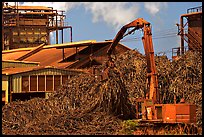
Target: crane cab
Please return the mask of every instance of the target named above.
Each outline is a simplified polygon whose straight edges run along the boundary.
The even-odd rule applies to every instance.
[[[136,105],[136,117],[137,119],[141,119],[141,122],[148,122],[153,123],[151,122],[162,123],[196,123],[196,105],[192,104],[182,103],[176,104],[154,104],[153,100],[149,99],[139,99],[139,100]]]

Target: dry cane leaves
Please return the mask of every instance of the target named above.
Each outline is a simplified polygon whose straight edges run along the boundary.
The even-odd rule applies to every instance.
[[[104,81],[100,81],[90,74],[82,74],[71,78],[47,99],[36,98],[26,101],[18,101],[10,103],[2,107],[2,133],[5,134],[46,135],[67,135],[72,134],[76,135],[81,134],[95,135],[104,134],[119,134],[118,131],[122,129],[122,120],[134,118],[135,114],[135,98],[144,97],[144,93],[146,92],[146,61],[144,56],[137,51],[132,51],[128,51],[114,59],[115,63],[117,69],[110,70],[110,78]],[[156,56],[155,59],[158,76],[160,94],[161,94],[163,103],[173,103],[174,94],[177,96],[178,100],[183,97],[185,98],[186,102],[194,103],[198,106],[197,113],[197,125],[202,127],[202,53],[189,51],[185,55],[181,56],[179,60],[170,62],[166,56]],[[105,62],[100,68],[102,70],[105,66]]]

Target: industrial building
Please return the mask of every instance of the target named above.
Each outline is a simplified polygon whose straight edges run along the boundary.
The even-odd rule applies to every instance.
[[[189,50],[198,51],[202,51],[202,6],[198,6],[200,7],[195,7],[187,9],[187,13],[180,16],[180,24],[177,24],[178,28],[178,36],[179,34],[181,38],[181,42],[179,47],[175,48],[172,49],[172,57],[173,59],[180,55],[184,54],[185,52],[185,51]]]
[[[68,78],[81,73],[91,73],[95,72],[95,68],[103,63],[107,58],[106,53],[112,41],[107,41],[97,42],[94,40],[89,40],[74,42],[72,40],[72,27],[64,22],[65,16],[63,11],[53,10],[53,7],[35,6],[18,6],[18,2],[13,6],[11,6],[6,3],[3,3],[2,8],[2,44],[2,100],[3,104],[16,100],[24,100],[36,97],[46,97],[64,83]],[[120,43],[115,50],[115,54],[123,53],[130,49],[122,44]],[[70,31],[70,42],[64,44],[64,32],[68,27]],[[56,35],[56,40],[55,44],[50,45],[50,39],[49,34],[55,30]],[[59,45],[58,39],[62,39]],[[61,32],[60,38],[58,34]]]
[[[113,40],[97,41],[96,40],[72,41],[72,26],[64,25],[63,20],[65,16],[62,11],[55,10],[51,7],[35,6],[19,6],[15,1],[15,6],[11,6],[6,3],[2,2],[3,19],[2,32],[2,108],[2,123],[3,134],[116,134],[132,134],[136,135],[147,134],[149,135],[154,134],[158,135],[163,134],[202,134],[202,75],[202,55],[200,51],[202,51],[202,6],[188,9],[186,14],[180,15],[180,24],[176,24],[178,27],[178,34],[174,33],[173,36],[180,35],[181,41],[178,48],[172,48],[172,60],[168,59],[166,55],[158,56],[154,52],[152,27],[151,23],[142,18],[138,18],[123,26],[118,32]],[[137,29],[143,33],[141,39],[143,44],[145,55],[140,54],[120,43],[123,38],[129,34],[133,34]],[[70,42],[63,42],[63,30],[70,27]],[[56,44],[50,44],[50,32],[56,31]],[[61,43],[58,42],[58,30],[62,32]],[[131,130],[128,129],[131,123]]]
[[[51,45],[41,45],[37,47],[27,48],[22,48],[10,50],[6,50],[2,51],[2,86],[3,84],[2,91],[3,99],[6,103],[17,99],[28,98],[25,96],[38,97],[46,97],[46,95],[52,92],[57,90],[55,83],[58,83],[57,86],[61,85],[65,81],[64,77],[68,78],[74,75],[77,75],[81,73],[93,73],[93,67],[100,65],[107,59],[106,53],[108,48],[111,41],[97,42],[94,40],[90,40],[88,41],[74,42],[61,44]],[[115,50],[115,54],[124,52],[130,49],[120,43]],[[24,85],[26,86],[24,89]],[[48,86],[48,88],[45,87]],[[28,83],[24,84],[23,83]]]
[[[18,6],[18,2],[13,6],[8,5],[8,3],[2,1],[2,43],[3,41],[2,48],[4,50],[31,47],[35,47],[43,43],[48,44],[50,44],[50,32],[56,32],[56,41],[57,45],[59,41],[58,42],[59,37],[58,35],[61,31],[61,39],[63,44],[64,33],[65,29],[69,28],[72,35],[72,27],[68,25],[68,23],[63,21],[65,18],[64,11],[53,10],[53,8],[51,7],[37,6]],[[71,36],[71,40],[72,42],[72,38]]]
[[[50,67],[33,66],[31,67],[22,67],[10,68],[6,68],[2,70],[2,95],[4,95],[2,99],[5,103],[16,100],[16,99],[23,100],[29,99],[33,97],[45,97],[45,98],[51,93],[59,88],[59,86],[66,82],[67,79],[73,76],[83,72],[84,71],[76,70],[67,70]]]

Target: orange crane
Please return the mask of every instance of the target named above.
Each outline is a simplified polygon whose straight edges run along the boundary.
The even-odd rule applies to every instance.
[[[154,56],[154,52],[152,38],[151,26],[149,22],[148,22],[142,18],[139,18],[122,27],[114,38],[112,43],[107,51],[108,56],[109,60],[107,64],[107,68],[109,68],[114,67],[114,63],[111,57],[111,54],[113,54],[115,48],[120,40],[129,34],[133,33],[136,30],[142,29],[143,31],[143,35],[142,40],[144,48],[147,64],[147,88],[148,90],[144,98],[139,98],[137,99],[136,110],[136,118],[140,119],[140,122],[151,123],[195,123],[196,121],[196,105],[192,104],[187,104],[183,101],[179,104],[173,103],[175,104],[161,104],[160,96],[158,90],[158,81],[157,77],[155,61]],[[126,32],[128,28],[132,28],[132,30],[127,33]],[[106,72],[110,71],[106,68]]]

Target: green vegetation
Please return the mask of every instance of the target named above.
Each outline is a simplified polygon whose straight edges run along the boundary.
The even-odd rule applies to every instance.
[[[133,133],[137,128],[139,125],[138,120],[126,120],[122,122],[122,129],[120,131],[121,134],[129,135],[133,135]]]

